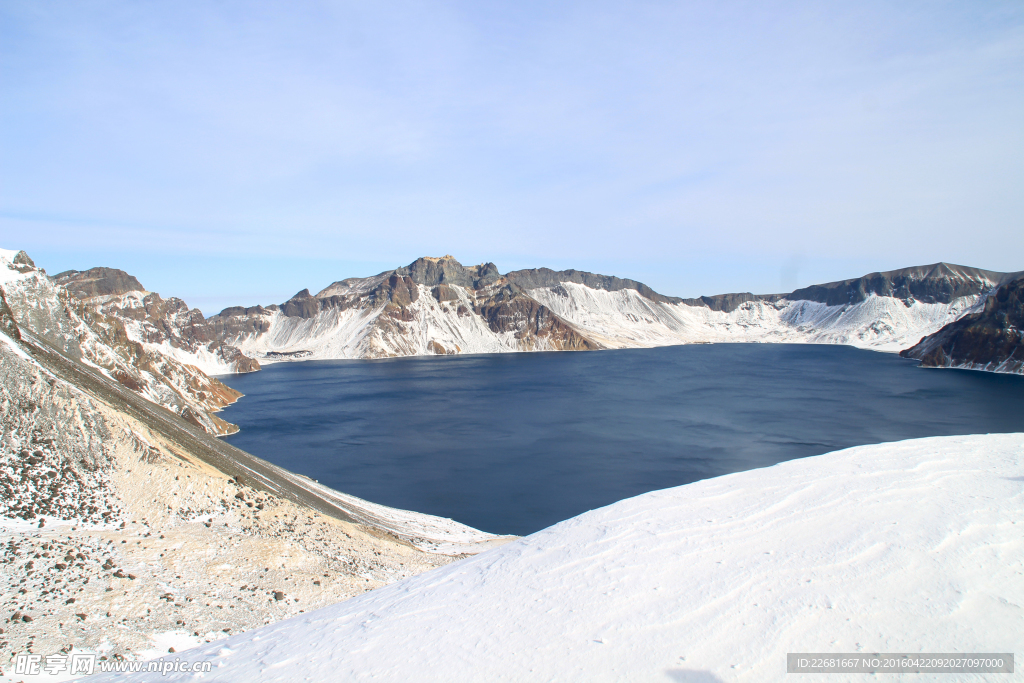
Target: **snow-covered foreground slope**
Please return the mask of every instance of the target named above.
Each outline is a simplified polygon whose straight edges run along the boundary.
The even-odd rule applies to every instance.
[[[785,679],[787,652],[1024,652],[1024,434],[932,438],[855,448],[643,495],[578,516],[518,541],[324,609],[173,656],[213,663],[212,681],[375,680],[400,681],[570,681],[761,681]],[[187,676],[144,674],[131,680],[185,680]],[[941,680],[929,675],[913,675],[913,681]]]

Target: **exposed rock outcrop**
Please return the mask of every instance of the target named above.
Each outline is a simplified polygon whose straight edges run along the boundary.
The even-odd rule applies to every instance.
[[[3,323],[9,337],[20,341],[23,330],[29,330],[34,338],[73,360],[86,363],[133,392],[178,414],[188,413],[209,433],[219,435],[236,431],[236,427],[216,417],[214,413],[238,398],[241,394],[196,368],[160,351],[160,345],[146,344],[145,332],[160,333],[156,326],[139,328],[134,335],[129,332],[133,324],[146,315],[143,303],[158,308],[164,303],[154,294],[139,300],[143,293],[135,290],[126,295],[141,304],[137,307],[104,311],[102,304],[80,300],[65,287],[57,284],[40,269],[10,260],[0,258],[0,267],[7,273],[0,288],[3,304]],[[123,301],[121,295],[105,295],[105,301]],[[211,345],[218,349],[226,345],[214,340]],[[237,349],[229,349],[223,353],[240,355]],[[243,359],[235,357],[235,363],[245,363]],[[193,315],[185,308],[186,317]]]
[[[859,278],[811,286],[797,290],[785,296],[791,300],[807,300],[833,305],[855,304],[864,301],[871,295],[887,297],[903,300],[915,300],[924,303],[939,303],[948,304],[958,298],[986,293],[1003,280],[1007,274],[939,262],[935,264],[869,274]]]
[[[144,288],[136,278],[121,270],[103,267],[98,267],[83,271],[70,270],[60,273],[53,277],[54,281],[64,286],[73,294],[80,299],[87,299],[100,296],[120,295],[135,291],[145,292]]]
[[[409,277],[414,283],[431,287],[441,284],[453,285],[478,290],[494,284],[502,277],[494,263],[486,263],[466,268],[450,255],[439,258],[429,257],[421,257],[408,266],[396,269],[395,274]]]
[[[236,373],[252,372],[259,369],[258,361],[248,357],[237,348],[223,342],[221,326],[209,324],[199,309],[190,309],[184,301],[175,297],[164,299],[158,294],[147,292],[137,279],[123,271],[109,268],[93,268],[86,271],[67,271],[54,277],[53,281],[60,285],[97,314],[121,321],[130,340],[143,344],[150,350],[170,355],[180,362],[196,366],[207,374]]]
[[[924,338],[916,345],[901,352],[901,356],[919,360],[924,367],[954,367],[1024,374],[1024,277],[1018,277],[1001,285],[986,299],[982,310],[967,315],[947,325],[937,332]]]

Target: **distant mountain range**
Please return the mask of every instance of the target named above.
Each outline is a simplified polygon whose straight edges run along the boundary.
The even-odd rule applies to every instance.
[[[147,292],[135,278],[122,271],[106,268],[61,273],[53,278],[97,314],[121,320],[130,339],[211,374],[254,371],[262,363],[302,359],[378,358],[416,355],[608,349],[719,342],[834,343],[892,352],[905,351],[925,364],[1020,373],[1020,336],[1012,322],[1014,315],[993,314],[974,322],[992,293],[1011,290],[1024,273],[1002,273],[943,263],[869,274],[859,278],[810,286],[785,294],[732,293],[689,299],[666,296],[637,281],[573,270],[528,269],[502,274],[493,263],[465,267],[451,256],[419,258],[411,264],[370,277],[339,280],[313,295],[306,288],[279,305],[228,308],[208,318],[179,300]],[[999,344],[977,347],[981,342],[928,345],[926,339],[965,317],[986,330],[1002,329]],[[1020,311],[1020,298],[1010,297],[1006,307]]]

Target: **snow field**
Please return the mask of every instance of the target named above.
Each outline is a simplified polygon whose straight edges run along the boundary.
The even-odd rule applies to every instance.
[[[502,547],[326,608],[182,653],[183,658],[213,662],[214,681],[405,680],[771,681],[785,679],[787,652],[1023,652],[1024,636],[1024,434],[929,438],[854,448],[642,495],[584,514]],[[907,681],[950,680],[939,676],[911,674]],[[130,680],[186,680],[144,674]],[[984,676],[958,676],[958,680],[985,680]]]

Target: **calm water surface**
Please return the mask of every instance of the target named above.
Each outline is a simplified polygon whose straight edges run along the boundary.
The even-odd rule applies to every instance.
[[[235,446],[336,489],[381,504],[443,516],[494,533],[527,534],[587,510],[645,492],[852,446],[925,436],[1024,431],[1024,378],[979,372],[923,369],[894,355],[828,345],[723,344],[596,352],[483,355],[362,361],[313,361],[270,365],[258,373],[220,378],[246,395],[221,415],[242,429],[226,440]]]

